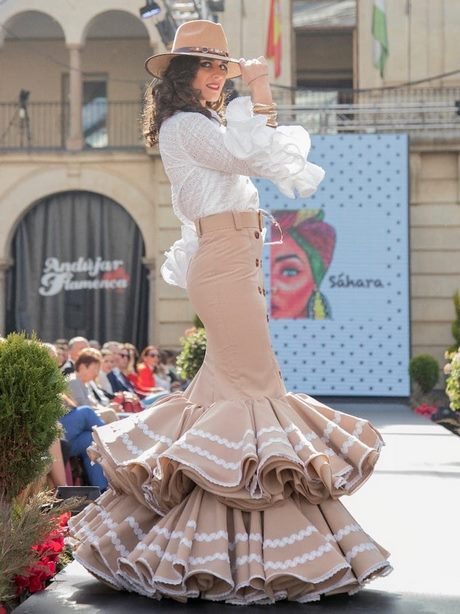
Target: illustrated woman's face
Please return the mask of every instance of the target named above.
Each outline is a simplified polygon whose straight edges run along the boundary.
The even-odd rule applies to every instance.
[[[228,70],[227,63],[219,60],[213,60],[201,59],[199,65],[199,67],[192,83],[192,87],[200,92],[200,100],[202,105],[205,106],[207,102],[216,102],[219,98],[226,80]]]
[[[306,254],[291,236],[285,234],[283,244],[271,246],[271,312],[272,318],[293,318],[306,317],[305,308],[314,288],[314,281],[310,265]]]

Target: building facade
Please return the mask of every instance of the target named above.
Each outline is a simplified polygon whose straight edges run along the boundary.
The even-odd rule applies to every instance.
[[[162,346],[175,346],[194,315],[183,291],[165,284],[159,273],[164,251],[179,237],[179,225],[171,210],[169,185],[156,150],[146,151],[142,143],[139,124],[142,96],[148,80],[142,66],[146,57],[166,48],[155,25],[163,16],[140,20],[141,0],[80,0],[7,0],[0,5],[0,332],[5,330],[8,273],[12,265],[12,246],[20,223],[40,200],[55,193],[90,192],[103,195],[123,207],[137,224],[145,246],[142,266],[149,270],[148,340]],[[391,94],[395,107],[418,91],[453,104],[460,85],[460,73],[447,74],[459,68],[456,34],[460,25],[460,4],[451,0],[385,0],[389,50],[383,78],[373,64],[372,10],[374,0],[302,1],[280,0],[282,48],[281,74],[275,78],[273,61],[268,64],[279,102],[302,104],[308,90],[334,90],[339,103],[349,88],[364,89],[399,85],[438,75],[444,76],[405,88],[402,94]],[[412,354],[427,352],[441,359],[444,349],[451,343],[450,324],[454,314],[451,296],[460,286],[459,232],[460,226],[460,138],[456,130],[432,130],[411,135],[410,170]],[[257,57],[265,52],[270,0],[226,0],[224,12],[217,14],[226,30],[234,57]]]

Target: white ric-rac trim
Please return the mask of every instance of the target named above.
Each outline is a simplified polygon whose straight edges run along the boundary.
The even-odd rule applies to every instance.
[[[127,557],[129,556],[129,552],[125,546],[124,546],[119,538],[115,532],[115,531],[111,530],[109,531],[108,531],[106,535],[110,538],[112,543],[115,547],[115,548],[123,557]]]
[[[349,534],[354,532],[358,532],[362,531],[362,527],[357,524],[351,524],[347,525],[334,534],[330,534],[326,536],[326,541],[339,541]]]
[[[264,561],[260,555],[256,554],[245,555],[237,558],[235,562],[236,567],[252,562],[257,562],[263,565],[265,569],[280,570],[284,570],[295,567],[307,561],[311,561],[324,555],[324,554],[333,550],[333,548],[330,544],[326,544],[319,547],[318,549],[290,559],[286,559],[283,561]]]
[[[314,533],[318,533],[318,529],[311,525],[307,529],[303,529],[296,533],[290,535],[283,538],[269,539],[265,539],[263,543],[263,547],[264,549],[284,547],[288,545],[292,545],[296,542],[301,541],[307,537],[311,536]]]
[[[362,434],[363,430],[363,428],[366,424],[366,421],[362,420],[359,420],[352,434],[353,436],[358,437]]]
[[[330,421],[327,426],[324,430],[323,433],[323,437],[321,438],[324,443],[327,443],[330,439],[332,432],[336,427],[337,429],[337,424],[334,422]]]
[[[260,453],[261,452],[267,447],[275,443],[276,443],[288,446],[290,448],[292,448],[292,444],[290,444],[289,440],[275,437],[272,437],[266,441],[261,445],[260,445],[258,449]]]
[[[125,444],[129,451],[138,456],[142,455],[145,451],[145,450],[138,448],[129,437],[125,432],[121,437],[121,441]]]
[[[346,559],[348,563],[350,563],[352,559],[360,553],[367,551],[377,550],[377,547],[373,544],[369,542],[365,543],[362,543],[353,547],[351,550],[346,553]]]
[[[166,552],[159,546],[155,544],[151,544],[147,545],[142,543],[137,546],[140,550],[153,552],[158,558],[167,560],[171,562],[177,560],[177,553],[172,553]],[[192,564],[201,564],[210,562],[216,560],[220,560],[224,561],[229,562],[229,558],[228,553],[225,553],[217,553],[203,557],[195,557],[189,556],[186,561]]]
[[[131,516],[130,516],[125,519],[128,524],[133,530],[136,536],[140,541],[144,539],[145,535],[141,529],[139,523]]]
[[[348,439],[342,445],[340,449],[341,454],[346,455],[351,447],[355,444],[357,440],[355,436],[352,435],[348,437]]]
[[[254,437],[255,434],[253,430],[249,429],[244,433],[242,439],[239,441],[232,441],[228,439],[220,437],[216,434],[211,433],[204,431],[201,429],[190,428],[184,435],[185,438],[189,435],[193,435],[199,437],[201,437],[224,446],[228,448],[237,450],[242,448],[251,447],[255,448],[255,444],[251,442],[245,444],[244,441],[249,435]]]
[[[164,435],[155,432],[148,428],[144,421],[139,420],[137,424],[138,428],[147,436],[154,441],[170,445],[174,442],[172,439]]]
[[[206,458],[212,462],[227,469],[237,470],[240,466],[241,462],[228,462],[224,459],[208,452],[208,451],[203,449],[198,446],[194,446],[186,443],[186,442],[178,440],[176,443],[176,445],[191,452],[199,455]]]

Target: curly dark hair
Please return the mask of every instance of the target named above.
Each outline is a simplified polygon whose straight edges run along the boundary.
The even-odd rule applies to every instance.
[[[162,79],[154,79],[145,92],[143,115],[143,133],[146,145],[152,147],[158,143],[160,127],[165,120],[179,111],[200,113],[211,119],[211,109],[217,112],[223,121],[224,99],[223,91],[218,101],[211,103],[207,102],[206,106],[202,106],[199,96],[199,91],[193,89],[191,85],[200,65],[200,58],[186,55],[173,58],[165,72]]]

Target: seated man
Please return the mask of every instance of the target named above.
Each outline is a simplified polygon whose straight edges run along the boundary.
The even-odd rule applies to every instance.
[[[80,352],[84,349],[89,347],[89,343],[87,339],[83,337],[74,337],[69,341],[68,346],[68,358],[66,362],[61,366],[61,371],[64,376],[68,376],[75,371],[75,362]]]

